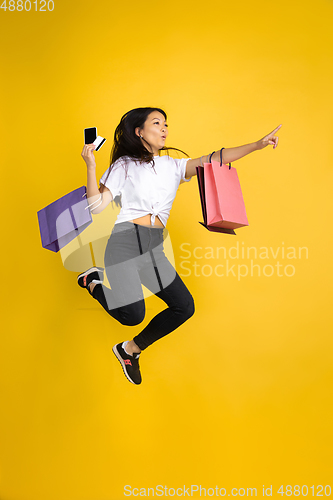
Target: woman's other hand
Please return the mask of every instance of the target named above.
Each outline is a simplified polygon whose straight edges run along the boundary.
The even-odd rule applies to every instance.
[[[93,152],[95,148],[95,144],[85,144],[82,151],[81,155],[87,166],[88,170],[94,170],[96,167],[96,163],[95,158]]]

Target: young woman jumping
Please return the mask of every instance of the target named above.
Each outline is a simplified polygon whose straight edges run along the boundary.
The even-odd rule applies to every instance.
[[[142,284],[169,306],[154,317],[146,327],[131,340],[117,343],[112,350],[119,361],[128,380],[137,385],[142,381],[139,364],[139,354],[153,343],[175,330],[194,314],[194,304],[193,297],[164,253],[163,234],[176,193],[180,183],[189,181],[196,173],[196,167],[202,165],[202,157],[207,163],[209,158],[214,161],[220,161],[220,153],[224,164],[232,162],[256,150],[262,149],[270,144],[277,148],[278,138],[273,136],[281,126],[257,142],[216,152],[194,159],[188,158],[174,159],[167,155],[160,156],[159,151],[173,149],[185,153],[179,149],[164,147],[168,134],[167,115],[161,108],[144,107],[134,109],[124,114],[115,131],[110,166],[101,178],[99,189],[96,180],[96,165],[93,151],[96,147],[92,144],[84,145],[81,155],[87,166],[87,194],[90,210],[95,214],[100,213],[112,200],[122,206],[107,244],[104,257],[105,269],[111,289],[103,284],[103,268],[93,267],[78,276],[78,284],[86,290],[99,302],[109,315],[124,325],[133,326],[141,323],[146,315]]]

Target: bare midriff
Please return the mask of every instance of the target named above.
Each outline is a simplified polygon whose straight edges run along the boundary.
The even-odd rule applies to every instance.
[[[141,225],[155,227],[157,226],[162,227],[164,227],[158,216],[155,216],[155,222],[154,226],[151,225],[151,214],[148,214],[144,216],[133,220],[128,222],[130,222],[135,223]]]

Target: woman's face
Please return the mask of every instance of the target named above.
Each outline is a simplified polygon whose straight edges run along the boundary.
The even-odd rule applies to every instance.
[[[141,140],[144,146],[148,149],[150,148],[145,141],[147,141],[151,146],[153,150],[154,155],[158,155],[158,151],[164,146],[168,133],[167,123],[163,114],[157,111],[153,111],[153,112],[149,114],[144,124],[144,128],[140,130],[138,126],[135,131],[138,136],[142,136]]]

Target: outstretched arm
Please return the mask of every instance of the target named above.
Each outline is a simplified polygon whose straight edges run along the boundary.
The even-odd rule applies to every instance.
[[[227,164],[235,161],[241,158],[254,151],[259,150],[264,148],[268,145],[273,145],[273,149],[277,148],[278,142],[278,137],[274,136],[277,131],[281,128],[282,124],[281,124],[269,134],[263,137],[263,138],[256,142],[232,148],[224,148],[222,152],[222,163]],[[189,178],[196,175],[196,167],[208,162],[210,155],[202,155],[204,156],[195,159],[191,159],[187,161],[186,168],[186,173],[185,177]],[[220,162],[220,150],[217,150],[212,156],[211,160]]]

